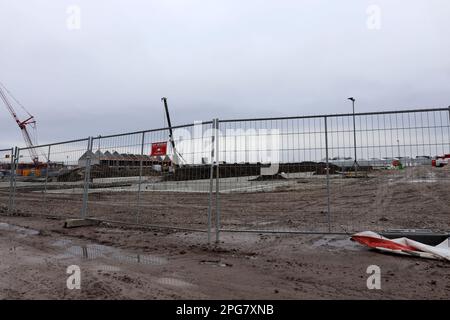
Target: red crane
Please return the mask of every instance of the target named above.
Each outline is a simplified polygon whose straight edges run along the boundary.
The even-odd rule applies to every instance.
[[[30,125],[35,128],[36,122],[34,118],[9,92],[4,86],[4,85],[0,83],[0,96],[7,108],[10,113],[18,125],[21,131],[23,136],[31,158],[34,163],[37,164],[39,159],[38,155],[35,149],[30,135],[27,129],[27,126]],[[28,118],[24,120],[20,120],[15,111],[11,103],[8,98],[7,94],[9,94],[22,108],[27,114]]]

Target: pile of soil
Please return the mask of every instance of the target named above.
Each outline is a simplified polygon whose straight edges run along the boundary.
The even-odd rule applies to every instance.
[[[280,180],[284,180],[288,179],[286,175],[283,173],[276,173],[278,174],[270,175],[261,175],[253,179],[249,179],[249,181],[265,181]]]

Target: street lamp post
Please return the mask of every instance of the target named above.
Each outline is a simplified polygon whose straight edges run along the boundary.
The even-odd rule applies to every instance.
[[[348,100],[352,101],[353,119],[353,126],[354,144],[354,161],[353,165],[355,172],[355,177],[357,174],[357,170],[358,166],[357,159],[357,155],[356,136],[356,131],[355,112],[355,101],[356,101],[354,97],[349,97]]]

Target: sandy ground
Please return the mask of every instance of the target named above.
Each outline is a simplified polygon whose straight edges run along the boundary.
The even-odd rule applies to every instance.
[[[61,221],[38,218],[0,216],[0,298],[5,299],[238,299],[444,299],[450,298],[450,264],[443,262],[382,254],[368,250],[350,241],[346,236],[308,236],[245,234],[224,234],[222,244],[206,247],[204,233],[166,232],[152,230],[113,228],[109,226],[63,229]],[[81,290],[69,290],[66,286],[66,268],[73,263],[81,267]],[[378,265],[381,269],[381,290],[367,290],[366,283],[368,275],[365,271],[369,265]]]
[[[7,192],[0,193],[0,259],[0,299],[80,299],[276,299],[450,299],[450,263],[380,254],[349,241],[349,235],[308,235],[245,233],[222,233],[220,244],[208,246],[206,232],[172,231],[165,229],[140,229],[109,224],[75,229],[62,229],[63,220],[24,215],[57,215],[63,218],[80,216],[81,194],[43,194],[39,192],[20,192],[16,198],[18,211],[23,216],[6,216]],[[426,167],[418,167],[400,171],[387,171],[374,174],[368,179],[333,178],[331,182],[331,231],[342,232],[396,228],[429,228],[449,231],[450,212],[449,171]],[[270,192],[222,193],[220,204],[223,229],[260,229],[287,231],[327,231],[325,179],[312,177],[297,179]],[[95,192],[89,195],[89,216],[104,219],[181,227],[206,230],[208,194],[177,192],[142,192],[140,208],[136,206],[137,193],[128,192]],[[81,290],[69,290],[66,286],[66,268],[73,264],[79,265],[82,273]],[[381,290],[367,290],[368,265],[378,265],[381,269]]]
[[[344,233],[355,232],[368,229],[377,231],[389,228],[428,228],[440,230],[450,230],[450,169],[444,169],[419,166],[400,170],[389,170],[370,173],[367,179],[344,178],[333,175],[330,180],[330,215],[327,214],[327,193],[325,176],[314,176],[291,179],[260,182],[244,182],[241,177],[221,180],[221,187],[225,190],[245,186],[247,192],[230,192],[220,194],[221,228],[239,230],[310,231],[327,232],[330,225],[332,232]],[[197,185],[204,186],[204,181],[182,182],[177,188],[170,186],[178,192],[160,191],[142,191],[139,197],[138,191],[107,192],[92,189],[89,195],[88,216],[105,220],[193,229],[207,230],[209,193],[191,192],[184,191]],[[31,214],[47,214],[65,217],[79,218],[82,206],[82,194],[72,194],[70,189],[66,189],[65,193],[56,193],[44,194],[39,191],[26,191],[19,189],[16,199],[17,212]],[[8,194],[5,188],[0,194],[0,204],[8,205]],[[277,185],[274,191],[261,192],[261,185]]]

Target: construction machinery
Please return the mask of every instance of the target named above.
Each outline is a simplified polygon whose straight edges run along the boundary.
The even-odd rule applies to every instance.
[[[171,144],[173,151],[173,157],[172,162],[176,165],[181,165],[184,160],[182,156],[177,150],[175,146],[175,142],[173,137],[173,133],[170,116],[168,108],[167,99],[166,97],[162,97],[161,100],[163,102],[168,125],[169,133],[169,140]]]
[[[39,156],[35,149],[31,136],[27,128],[29,125],[36,131],[36,121],[33,115],[30,114],[14,97],[6,88],[1,82],[0,85],[0,96],[13,118],[19,127],[22,133],[24,140],[29,152],[32,161],[37,165],[39,161]],[[11,102],[8,98],[8,95],[24,110],[28,117],[24,120],[20,120]]]

